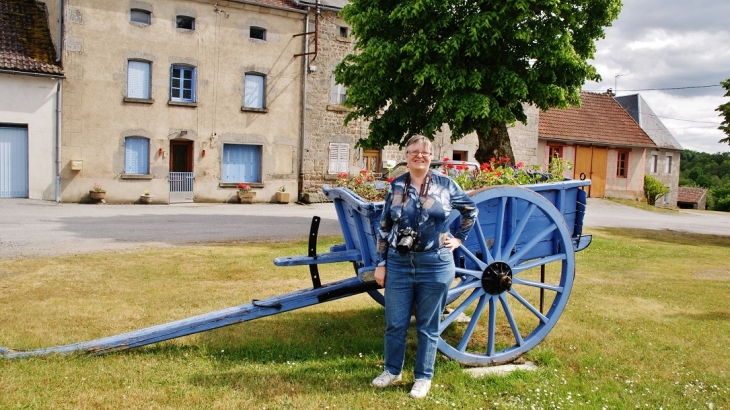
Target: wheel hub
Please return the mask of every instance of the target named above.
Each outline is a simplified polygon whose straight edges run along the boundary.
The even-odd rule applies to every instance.
[[[510,266],[504,262],[494,262],[487,266],[484,271],[482,277],[482,288],[488,293],[494,295],[500,294],[511,289],[512,283],[512,272]]]

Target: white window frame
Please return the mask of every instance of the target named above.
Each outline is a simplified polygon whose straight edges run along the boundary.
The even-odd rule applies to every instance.
[[[328,174],[349,173],[349,150],[350,148],[348,143],[333,143],[335,142],[329,144],[329,149]]]
[[[651,162],[650,173],[657,173],[658,171],[658,154],[652,154],[651,157]]]
[[[124,174],[149,175],[149,139],[144,137],[135,136],[125,137],[125,147],[124,170]]]
[[[128,60],[127,77],[127,98],[144,99],[151,99],[151,63],[147,61],[137,60]]]
[[[330,101],[332,104],[336,104],[340,105],[344,103],[347,93],[347,89],[344,85],[336,83],[335,75],[336,74],[332,73],[332,80],[330,96]]]
[[[266,109],[266,77],[264,74],[251,72],[252,73],[245,73],[244,80],[244,100],[243,107],[249,109]]]
[[[179,65],[172,65],[170,69],[170,101],[179,102],[196,102],[196,69],[195,67]],[[188,87],[185,87],[184,82],[188,80],[184,78],[184,72],[191,72],[192,74],[190,79],[191,85],[189,88],[191,94],[190,98],[185,98],[184,94]],[[174,70],[180,70],[180,77],[174,77]],[[176,79],[180,81],[179,86],[175,87],[173,83]],[[176,89],[179,92],[179,96],[172,96]]]
[[[670,154],[667,154],[665,160],[665,173],[667,174],[671,174],[672,172],[672,157],[674,157]]]

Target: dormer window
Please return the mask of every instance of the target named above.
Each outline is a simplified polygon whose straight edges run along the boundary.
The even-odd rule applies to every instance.
[[[134,9],[130,9],[130,22],[135,23],[147,25],[151,24],[151,14],[148,10]]]
[[[250,26],[250,39],[266,40],[266,29],[260,27],[256,27],[252,26],[251,28]]]
[[[195,29],[195,18],[187,16],[181,16],[181,15],[176,17],[176,27],[180,29],[193,30]]]

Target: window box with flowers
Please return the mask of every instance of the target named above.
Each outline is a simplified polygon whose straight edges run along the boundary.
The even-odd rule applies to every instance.
[[[106,192],[103,188],[99,183],[94,183],[93,187],[92,188],[89,192],[89,194],[92,200],[96,203],[105,203],[105,198]]]
[[[276,193],[276,202],[279,203],[289,203],[290,199],[290,193],[285,191],[286,190],[285,186],[281,186]]]
[[[242,182],[237,185],[238,193],[237,192],[239,203],[246,204],[252,204],[253,200],[256,195],[256,192],[251,190],[251,186]]]

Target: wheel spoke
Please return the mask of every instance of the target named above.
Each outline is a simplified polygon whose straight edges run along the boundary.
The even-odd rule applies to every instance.
[[[524,214],[520,216],[521,219],[517,227],[516,227],[510,235],[509,241],[504,248],[504,252],[511,252],[522,233],[537,205],[531,203],[528,208]]]
[[[518,327],[511,309],[509,306],[506,296],[506,294],[501,294],[499,297],[501,304],[511,328],[517,346],[522,346],[524,341],[519,331]]]
[[[447,327],[472,303],[481,296],[485,294],[484,290],[480,288],[476,288],[464,301],[445,318],[441,322],[439,325],[439,333],[443,332],[443,330]]]
[[[516,299],[524,306],[529,310],[537,317],[538,317],[541,323],[547,323],[549,319],[545,316],[537,309],[519,294],[513,287],[509,292]]]
[[[513,285],[523,285],[549,290],[555,291],[557,293],[563,293],[563,286],[557,286],[545,283],[522,279],[513,277]]]
[[[557,254],[529,261],[512,267],[513,274],[517,274],[523,271],[537,267],[541,265],[545,265],[557,261],[564,260],[568,257],[565,253]]]
[[[496,221],[495,226],[493,249],[494,255],[493,254],[495,260],[502,260],[502,238],[504,226],[504,217],[505,219],[507,197],[502,197],[498,200],[500,200],[498,212]]]
[[[489,296],[485,294],[481,296],[469,323],[459,344],[457,350],[464,352],[471,337],[472,336],[483,310],[486,300]]]
[[[490,264],[494,262],[494,258],[490,251],[483,232],[481,225],[477,222],[474,226],[474,231],[472,234],[476,236],[482,255],[486,258],[484,261],[486,264]]]
[[[484,272],[475,270],[463,268],[455,268],[455,273],[458,275],[474,277],[474,278],[481,279],[483,273]]]
[[[496,302],[494,297],[490,297],[489,302],[489,313],[488,334],[487,355],[492,356],[494,355],[495,347],[496,313]]]
[[[524,255],[540,242],[544,238],[553,232],[557,229],[557,225],[551,224],[544,229],[534,237],[517,252],[509,258],[509,264],[512,265],[521,259],[523,255]]]
[[[488,264],[481,260],[468,249],[462,245],[459,249],[462,254],[472,262],[477,265],[478,270],[482,271],[485,269]]]

